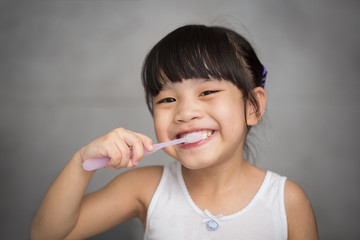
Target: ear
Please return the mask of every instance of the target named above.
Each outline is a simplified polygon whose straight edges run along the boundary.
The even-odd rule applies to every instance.
[[[259,122],[263,115],[265,110],[266,100],[266,94],[265,90],[261,87],[257,87],[253,89],[253,93],[257,102],[258,102],[258,106],[257,110],[256,108],[250,100],[247,101],[247,112],[246,110],[247,118],[247,125],[250,126],[256,125]]]

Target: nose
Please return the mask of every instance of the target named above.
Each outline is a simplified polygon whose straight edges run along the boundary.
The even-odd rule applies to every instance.
[[[201,104],[200,104],[195,101],[185,100],[181,100],[177,105],[175,114],[174,119],[176,123],[184,123],[189,122],[196,119],[200,119],[203,117],[204,113],[202,107],[201,109]]]

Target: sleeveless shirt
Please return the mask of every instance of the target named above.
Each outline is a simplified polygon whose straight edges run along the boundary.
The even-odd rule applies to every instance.
[[[233,214],[225,216],[220,215],[214,216],[207,210],[201,210],[193,201],[187,190],[182,174],[181,165],[179,162],[175,161],[165,165],[160,182],[155,192],[148,209],[146,228],[144,238],[146,240],[176,240],[193,239],[200,240],[204,239],[208,240],[217,239],[221,240],[230,239],[246,239],[257,240],[264,239],[269,240],[274,239],[278,240],[287,239],[287,223],[284,200],[284,187],[286,178],[268,170],[260,188],[248,205],[241,210]]]

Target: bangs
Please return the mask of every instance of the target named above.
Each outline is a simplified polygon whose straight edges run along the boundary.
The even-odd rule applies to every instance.
[[[162,40],[156,44],[146,57],[143,65],[142,74],[142,79],[144,88],[146,95],[146,99],[150,112],[152,112],[152,97],[157,96],[162,89],[164,84],[171,82],[172,83],[180,82],[185,79],[190,79],[194,78],[226,80],[231,82],[236,85],[241,90],[246,83],[245,78],[249,75],[247,63],[246,65],[242,58],[242,54],[238,48],[231,30],[224,31],[224,28],[216,27],[208,27],[201,25],[189,25],[177,29],[166,36]]]
[[[200,28],[185,32],[179,31],[161,46],[158,53],[158,68],[163,73],[160,77],[162,81],[178,82],[184,79],[198,78],[207,79],[211,77],[217,79],[229,79],[233,77],[233,73],[231,64],[237,62],[234,48],[230,43],[226,33],[220,34],[205,28],[198,27]]]

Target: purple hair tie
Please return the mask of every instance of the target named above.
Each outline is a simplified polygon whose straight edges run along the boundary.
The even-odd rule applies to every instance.
[[[263,71],[261,85],[264,89],[265,85],[267,74],[267,70],[265,66],[263,65],[262,64],[263,68]]]

